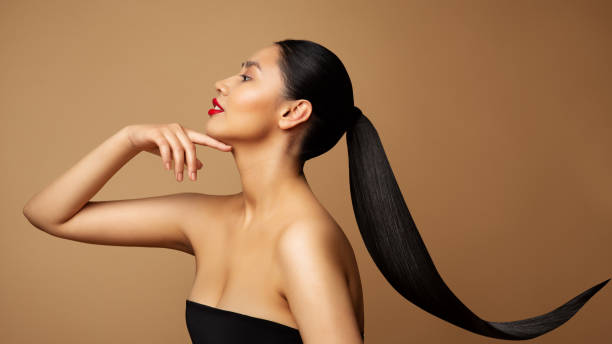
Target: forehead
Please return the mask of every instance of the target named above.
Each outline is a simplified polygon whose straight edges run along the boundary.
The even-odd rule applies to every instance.
[[[267,74],[271,72],[272,74],[278,69],[277,62],[279,55],[278,47],[276,45],[272,45],[263,48],[257,51],[247,59],[250,61],[254,61],[259,63],[261,67],[263,73]],[[254,66],[253,68],[258,68]]]

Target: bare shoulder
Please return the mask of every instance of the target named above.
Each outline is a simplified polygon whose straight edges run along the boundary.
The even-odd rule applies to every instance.
[[[347,283],[353,279],[355,271],[355,266],[356,262],[353,249],[349,241],[341,227],[330,217],[323,215],[297,220],[293,222],[284,229],[278,239],[277,252],[278,259],[292,259],[298,260],[297,265],[300,259],[310,259],[313,257],[321,257],[322,261],[314,263],[336,265],[342,272],[344,278]]]
[[[318,218],[317,217],[293,222],[281,233],[276,250],[281,273],[281,290],[288,303],[302,336],[308,342],[320,342],[324,340],[335,340],[339,342],[348,338],[357,342],[363,332],[363,317],[361,288],[358,270],[351,245],[341,228],[332,219]]]

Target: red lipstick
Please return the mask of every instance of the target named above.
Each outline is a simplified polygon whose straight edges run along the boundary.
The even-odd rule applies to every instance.
[[[219,113],[224,112],[224,109],[221,107],[216,98],[213,98],[212,100],[213,108],[209,109],[208,114],[211,116]],[[220,109],[216,109],[215,106],[219,108]]]

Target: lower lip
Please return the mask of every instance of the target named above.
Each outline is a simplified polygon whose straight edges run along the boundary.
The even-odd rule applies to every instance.
[[[212,108],[210,109],[209,109],[208,113],[210,116],[220,113],[225,111],[223,110],[219,110]]]

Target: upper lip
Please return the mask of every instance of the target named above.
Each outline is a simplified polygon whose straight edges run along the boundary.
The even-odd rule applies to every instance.
[[[220,108],[224,111],[224,109],[219,103],[216,98],[213,98],[212,101],[214,107],[215,105],[219,107]]]

